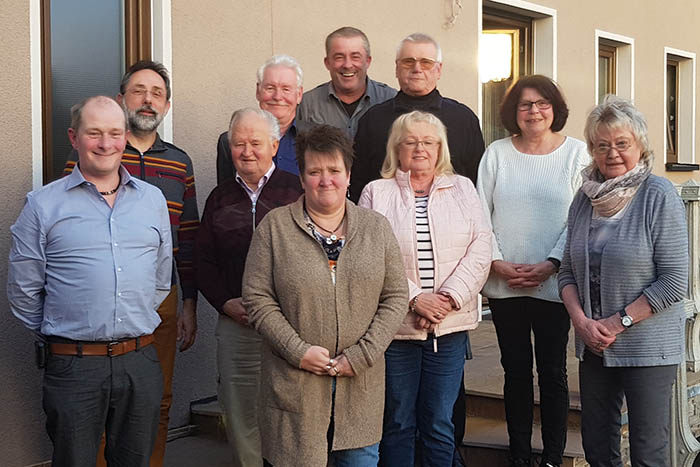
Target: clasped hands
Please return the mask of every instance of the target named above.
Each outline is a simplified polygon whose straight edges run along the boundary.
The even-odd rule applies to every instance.
[[[456,309],[456,305],[452,297],[445,293],[421,293],[416,297],[415,306],[415,311],[419,317],[415,324],[416,329],[424,329],[429,332],[433,332],[437,324],[441,323],[452,309]]]
[[[509,287],[514,289],[534,287],[538,286],[556,272],[556,268],[552,262],[546,260],[535,264],[523,264],[513,263],[501,260],[494,260],[491,267],[494,272],[495,272],[506,279]]]
[[[341,354],[332,358],[330,356],[329,350],[323,347],[312,345],[305,353],[301,361],[301,368],[314,374],[320,376],[345,376],[350,377],[355,376],[354,370],[345,356]]]

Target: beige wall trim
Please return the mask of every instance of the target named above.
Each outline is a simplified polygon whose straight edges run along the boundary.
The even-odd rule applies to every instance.
[[[176,90],[176,75],[173,70],[172,63],[172,23],[171,0],[152,0],[151,10],[152,12],[152,19],[151,30],[153,31],[151,48],[153,52],[153,60],[163,63],[170,72],[172,94],[174,97]],[[173,142],[173,109],[171,105],[171,109],[165,117],[159,128],[160,134],[164,141]],[[171,96],[171,103],[175,102]]]
[[[664,47],[662,72],[664,77],[663,112],[665,125],[667,114],[666,97],[667,93],[666,64],[669,56],[679,58],[679,80],[678,90],[677,135],[678,145],[676,149],[679,163],[695,163],[696,119],[696,53],[669,47]],[[662,128],[664,145],[664,164],[666,161],[667,135],[664,124]]]
[[[635,65],[635,42],[634,38],[629,37],[614,33],[595,29],[595,48],[594,59],[595,63],[594,88],[594,102],[598,103],[599,82],[598,84],[599,62],[598,58],[599,52],[600,39],[603,39],[614,44],[617,49],[616,71],[615,75],[616,83],[616,93],[617,95],[634,101]]]
[[[41,49],[41,13],[40,0],[31,0],[29,6],[30,16],[29,20],[30,38],[30,57],[31,121],[32,178],[32,186],[34,190],[42,187],[43,177],[43,153],[42,112],[42,72]]]

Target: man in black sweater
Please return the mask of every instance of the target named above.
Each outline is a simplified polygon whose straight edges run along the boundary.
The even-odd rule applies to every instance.
[[[396,56],[396,75],[401,89],[394,98],[371,107],[359,122],[355,140],[355,148],[356,160],[353,166],[350,191],[351,199],[356,202],[366,184],[379,177],[380,170],[385,157],[387,142],[391,125],[398,116],[416,110],[430,112],[440,118],[447,128],[448,140],[452,163],[456,172],[469,178],[475,183],[479,162],[484,151],[484,143],[478,119],[472,110],[458,101],[441,96],[436,87],[442,71],[442,52],[438,43],[427,34],[414,33],[402,40]]]

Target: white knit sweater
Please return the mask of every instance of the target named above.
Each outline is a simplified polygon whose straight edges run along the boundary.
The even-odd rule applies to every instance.
[[[591,162],[585,143],[568,136],[563,144],[551,153],[544,155],[532,155],[519,152],[514,146],[510,137],[496,141],[487,148],[479,167],[477,188],[485,212],[490,215],[493,232],[493,260],[503,260],[515,263],[536,264],[550,257],[561,260],[566,240],[566,223],[569,206],[581,183],[581,170]],[[537,287],[522,289],[510,289],[502,277],[492,272],[483,290],[484,295],[491,298],[503,298],[527,296],[560,303],[556,274]]]

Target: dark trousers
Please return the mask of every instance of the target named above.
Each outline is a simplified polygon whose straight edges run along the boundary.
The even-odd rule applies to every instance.
[[[148,466],[157,431],[163,384],[161,369],[155,348],[151,345],[116,357],[50,355],[47,361],[43,383],[43,406],[47,417],[46,428],[54,446],[52,467],[94,467],[101,435],[105,431],[106,437],[105,457],[109,466],[129,467]]]
[[[535,354],[540,392],[540,406],[543,446],[543,460],[561,465],[563,452],[566,444],[567,420],[569,404],[566,365],[566,351],[570,321],[568,314],[563,304],[525,297],[502,299],[488,299],[497,335],[505,377],[504,395],[510,446],[510,454],[513,459],[530,459],[534,401],[533,386],[533,360],[531,331],[535,339]]]
[[[671,465],[670,448],[670,403],[673,383],[676,377],[677,365],[671,365],[648,367],[603,367],[603,358],[587,351],[579,365],[582,412],[582,435],[586,461],[593,467],[622,467],[620,452],[621,409],[624,397],[627,403],[629,422],[629,435],[631,462],[633,467],[663,467]]]

